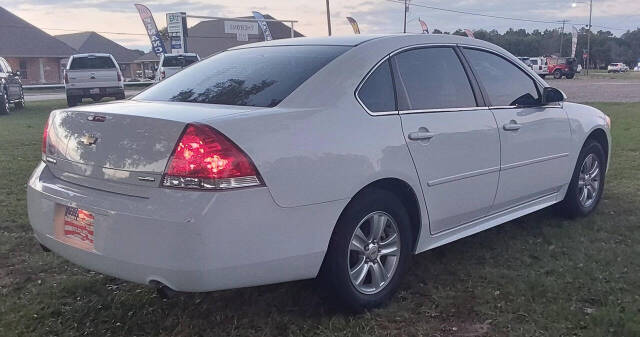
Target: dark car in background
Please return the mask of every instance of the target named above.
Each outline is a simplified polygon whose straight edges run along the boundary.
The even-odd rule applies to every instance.
[[[4,58],[0,57],[0,114],[8,114],[10,110],[10,104],[14,105],[15,109],[22,109],[24,106],[24,95],[19,71],[14,72],[8,62]]]

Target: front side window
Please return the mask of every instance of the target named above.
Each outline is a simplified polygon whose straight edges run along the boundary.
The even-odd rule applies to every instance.
[[[358,92],[358,96],[361,101],[367,108],[370,112],[387,112],[396,110],[395,96],[390,65],[388,60],[386,60],[377,67],[366,80],[360,88]]]
[[[89,56],[87,57],[79,57],[73,58],[69,68],[71,70],[98,69],[112,69],[116,68],[116,66],[111,58],[107,56]]]
[[[398,80],[396,84],[398,92],[398,97],[406,97],[398,102],[400,110],[419,110],[476,107],[476,101],[468,78],[458,57],[452,48],[447,47],[427,48],[409,50],[394,56],[398,71]]]
[[[268,47],[249,48],[226,51],[208,58],[168,78],[136,96],[134,100],[165,101],[216,104],[265,107],[275,107],[305,81],[335,58],[351,48],[343,46],[276,46]]]
[[[481,82],[487,93],[492,106],[528,106],[540,104],[541,100],[539,92],[534,80],[518,67],[500,56],[484,51],[473,49],[465,49],[464,52],[479,81]]]

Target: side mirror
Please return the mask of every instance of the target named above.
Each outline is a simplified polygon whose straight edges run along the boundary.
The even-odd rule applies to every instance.
[[[543,90],[543,104],[553,103],[560,102],[564,101],[566,98],[565,94],[561,91],[555,88],[551,87],[545,87]]]

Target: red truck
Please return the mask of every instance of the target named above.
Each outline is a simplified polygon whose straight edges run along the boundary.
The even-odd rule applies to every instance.
[[[577,71],[577,62],[575,58],[564,57],[560,57],[550,56],[552,57],[547,57],[548,71],[555,79],[560,79],[564,76],[568,79],[572,79],[575,75]]]

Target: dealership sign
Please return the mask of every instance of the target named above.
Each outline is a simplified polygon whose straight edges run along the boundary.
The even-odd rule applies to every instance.
[[[236,34],[238,41],[248,41],[248,34],[258,34],[259,30],[257,22],[248,22],[228,21],[224,22],[225,29],[225,33]]]
[[[186,38],[187,33],[186,22],[186,13],[179,12],[177,13],[167,13],[166,16],[167,26],[167,30],[169,37],[171,41],[171,53],[182,53],[186,52]]]

